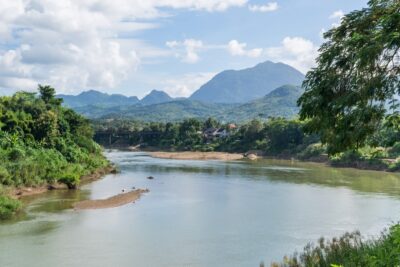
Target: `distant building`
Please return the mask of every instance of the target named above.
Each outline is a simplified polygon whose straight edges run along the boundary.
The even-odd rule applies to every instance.
[[[209,140],[217,138],[224,138],[228,136],[229,134],[227,130],[223,128],[209,128],[203,131],[203,136],[207,139]]]
[[[229,125],[228,123],[228,128],[229,130],[233,130],[237,128],[236,124],[232,123],[230,123]]]

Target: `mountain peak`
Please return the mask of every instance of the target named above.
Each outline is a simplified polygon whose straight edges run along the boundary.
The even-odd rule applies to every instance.
[[[275,63],[268,60],[248,69],[224,71],[218,74],[198,90],[191,95],[190,99],[208,102],[221,103],[242,103],[265,96],[273,90],[281,86],[288,84],[293,84],[297,85],[301,84],[304,79],[304,75],[299,71],[289,65],[282,63]]]
[[[144,105],[149,105],[161,103],[166,102],[173,100],[173,98],[169,96],[166,92],[154,89],[139,102]]]

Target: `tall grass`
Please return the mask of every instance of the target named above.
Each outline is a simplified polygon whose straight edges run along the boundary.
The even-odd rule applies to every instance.
[[[286,256],[281,263],[273,263],[271,267],[334,267],[338,266],[349,267],[396,267],[400,266],[400,224],[395,224],[385,231],[376,239],[364,240],[359,232],[347,233],[340,237],[327,241],[322,237],[316,245],[311,244],[307,245],[301,253],[297,253],[291,256]]]

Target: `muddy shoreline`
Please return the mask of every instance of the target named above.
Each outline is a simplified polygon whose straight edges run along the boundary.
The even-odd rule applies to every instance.
[[[159,151],[157,152],[148,152],[150,156],[157,158],[171,159],[188,160],[219,160],[226,161],[239,160],[244,158],[243,154],[236,153],[214,152],[188,152],[190,151],[182,152],[163,152]]]
[[[125,205],[129,203],[134,203],[139,199],[140,199],[142,195],[149,192],[149,190],[147,189],[138,189],[130,192],[124,193],[123,193],[104,199],[90,200],[86,200],[75,203],[73,206],[75,210],[100,209],[113,208]]]

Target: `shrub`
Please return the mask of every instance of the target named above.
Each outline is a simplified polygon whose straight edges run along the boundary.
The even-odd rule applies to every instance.
[[[311,144],[298,154],[298,157],[301,159],[308,159],[319,156],[326,152],[326,150],[324,146],[320,143],[315,143],[317,144]]]
[[[0,167],[0,184],[7,185],[12,185],[12,181],[11,176],[5,167],[1,166]]]
[[[74,173],[65,173],[67,174],[63,174],[63,175],[58,181],[67,185],[69,189],[76,189],[80,182],[80,176]]]
[[[22,206],[20,201],[4,196],[0,196],[0,219],[8,219],[10,218],[21,209]]]
[[[400,155],[400,142],[396,142],[389,150],[388,152],[390,157],[399,157]]]
[[[305,247],[302,253],[293,255],[289,257],[285,257],[283,263],[275,263],[271,266],[280,267],[320,267],[343,266],[399,266],[400,258],[400,225],[396,224],[389,228],[389,230],[382,233],[378,239],[364,241],[364,240],[359,232],[347,233],[338,238],[334,238],[330,241],[321,238],[317,245],[310,244]]]

